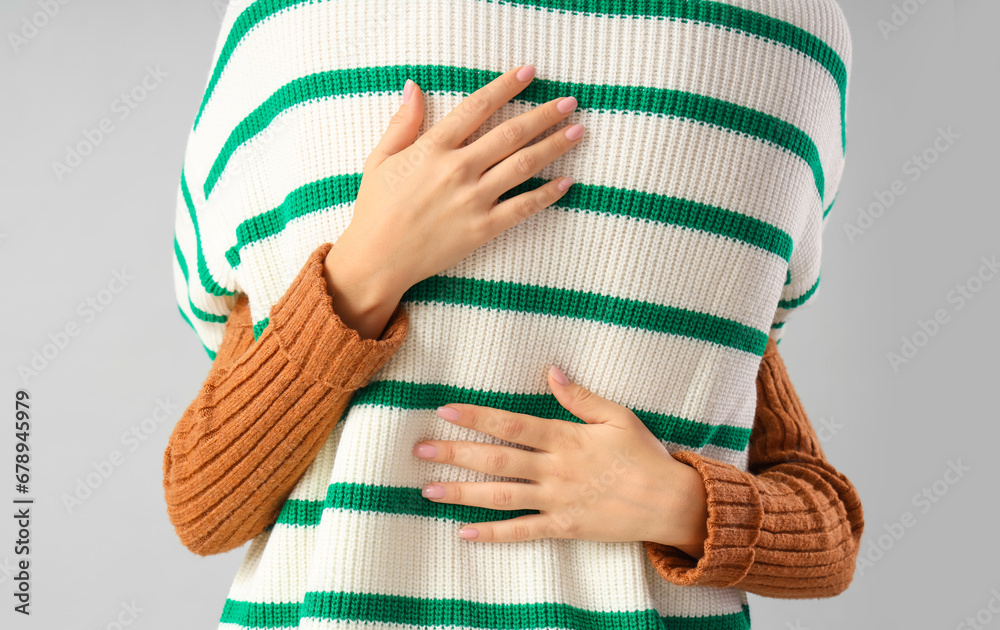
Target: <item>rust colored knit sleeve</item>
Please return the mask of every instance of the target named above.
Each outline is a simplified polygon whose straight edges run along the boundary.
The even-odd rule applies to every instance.
[[[705,482],[709,518],[705,554],[698,560],[676,548],[648,541],[644,543],[650,561],[663,578],[675,584],[739,588],[768,598],[828,598],[845,591],[853,578],[864,522],[860,498],[852,483],[826,460],[817,436],[792,385],[773,339],[768,342],[757,377],[757,408],[749,445],[748,472],[686,450],[674,453],[675,458],[697,469]]]
[[[325,243],[315,249],[280,300],[271,308],[269,324],[255,342],[246,294],[241,294],[227,322],[223,341],[202,388],[173,429],[163,458],[163,483],[169,519],[182,543],[192,552],[204,556],[226,552],[255,537],[276,520],[281,507],[343,413],[354,391],[367,383],[405,341],[409,321],[402,304],[397,307],[379,339],[362,339],[356,330],[347,327],[334,311],[323,273],[323,260],[333,244]]]

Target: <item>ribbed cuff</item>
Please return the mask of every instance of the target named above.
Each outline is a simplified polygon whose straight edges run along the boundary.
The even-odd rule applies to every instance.
[[[379,339],[362,339],[357,330],[348,327],[334,310],[324,275],[324,259],[334,244],[328,242],[317,246],[283,296],[272,308],[268,328],[273,328],[283,350],[301,369],[302,375],[338,390],[353,390],[365,385],[370,379],[388,360],[405,340],[408,328],[408,317],[401,303],[397,306]]]
[[[693,585],[721,587],[731,586],[745,577],[754,561],[754,547],[759,537],[764,516],[761,499],[750,475],[734,467],[689,451],[673,452],[674,458],[695,468],[701,475],[705,483],[708,513],[708,535],[703,556],[697,560],[674,547],[648,541],[644,543],[650,561],[663,578],[677,585],[689,586]]]

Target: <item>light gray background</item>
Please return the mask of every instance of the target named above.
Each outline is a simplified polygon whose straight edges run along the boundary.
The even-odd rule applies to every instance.
[[[175,201],[184,148],[206,81],[220,24],[221,0],[68,2],[16,53],[8,37],[40,10],[40,1],[6,0],[0,6],[2,76],[3,196],[0,241],[3,358],[0,456],[5,502],[13,499],[13,398],[21,383],[17,369],[71,321],[80,331],[27,386],[32,396],[32,612],[29,618],[13,613],[14,521],[7,515],[0,526],[0,626],[21,628],[115,628],[119,617],[137,629],[214,628],[245,546],[222,556],[199,558],[180,545],[167,518],[161,486],[163,453],[174,423],[199,390],[211,363],[176,309],[171,264]],[[854,59],[849,95],[847,169],[824,239],[823,281],[817,301],[795,316],[780,347],[795,385],[832,461],[861,491],[867,524],[862,554],[872,565],[860,567],[848,592],[833,599],[791,601],[750,597],[754,629],[966,628],[965,617],[978,615],[986,628],[1000,625],[1000,572],[997,567],[997,424],[999,279],[986,280],[962,309],[948,297],[956,285],[973,279],[985,257],[1000,256],[1000,216],[996,202],[998,49],[995,34],[1000,8],[993,0],[895,0],[919,9],[898,30],[882,35],[878,20],[890,20],[894,3],[884,0],[840,0],[853,31]],[[59,182],[50,166],[104,117],[113,118],[114,129],[81,165]],[[843,228],[898,179],[907,190],[852,243]],[[942,308],[949,319],[897,373],[886,358]],[[62,502],[88,473],[117,450],[125,460],[72,512]],[[960,136],[916,182],[906,171],[907,160],[932,146],[941,126]],[[141,83],[149,65],[167,74],[124,121],[114,99]],[[120,436],[152,416],[159,398],[176,406],[164,422],[147,421],[146,441],[125,445]],[[77,309],[87,298],[114,297],[95,317]],[[104,293],[116,269],[134,277],[118,294]],[[888,532],[908,511],[914,517],[896,541]],[[937,483],[935,503],[915,503],[914,496]],[[970,468],[960,477],[945,476],[949,460]]]

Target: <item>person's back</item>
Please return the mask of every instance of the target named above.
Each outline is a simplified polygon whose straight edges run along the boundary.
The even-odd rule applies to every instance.
[[[494,544],[460,540],[455,532],[462,523],[509,519],[521,513],[436,503],[419,495],[429,481],[487,481],[497,477],[417,460],[410,447],[424,439],[500,441],[440,420],[433,410],[453,401],[572,421],[547,390],[546,369],[555,362],[575,381],[635,411],[668,449],[697,451],[744,469],[755,404],[755,376],[769,333],[777,338],[789,311],[807,301],[818,285],[821,228],[842,174],[849,39],[844,18],[834,1],[766,0],[738,2],[468,2],[261,2],[227,11],[209,83],[185,159],[186,197],[197,217],[207,280],[248,294],[258,336],[268,313],[316,245],[335,240],[349,222],[363,162],[397,107],[404,79],[414,78],[426,95],[425,130],[500,72],[524,62],[538,67],[538,77],[473,137],[539,103],[564,95],[576,96],[580,107],[567,122],[587,125],[582,142],[510,195],[563,175],[577,182],[560,201],[497,237],[457,265],[412,287],[403,298],[411,322],[407,341],[352,402],[294,491],[274,526],[252,542],[223,613],[225,627],[311,627],[321,622],[479,627],[641,628],[696,627],[710,617],[717,628],[749,628],[746,594],[735,588],[679,587],[657,576],[641,543],[604,543],[559,539]],[[201,307],[232,305],[193,274],[184,290]],[[221,335],[219,322],[194,322],[207,348]]]

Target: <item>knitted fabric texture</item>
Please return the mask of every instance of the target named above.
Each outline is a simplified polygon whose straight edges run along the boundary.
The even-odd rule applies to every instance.
[[[247,295],[253,334],[259,342],[281,297],[319,244],[335,241],[349,222],[363,163],[398,106],[404,79],[413,78],[427,94],[423,132],[479,87],[510,67],[534,62],[539,77],[491,118],[469,142],[508,118],[558,96],[576,95],[580,106],[565,123],[582,122],[589,130],[579,145],[502,199],[564,174],[577,182],[560,201],[485,245],[459,264],[412,287],[403,298],[410,322],[409,340],[353,396],[284,504],[273,527],[254,538],[221,618],[224,627],[394,627],[404,625],[579,628],[750,627],[746,596],[738,587],[682,586],[663,579],[649,561],[645,544],[548,539],[508,544],[471,544],[454,535],[461,523],[508,519],[526,511],[499,511],[429,502],[418,491],[428,481],[483,481],[501,478],[415,459],[409,449],[421,439],[501,441],[440,421],[432,410],[459,401],[577,422],[548,394],[545,370],[555,362],[580,384],[635,411],[671,452],[689,451],[746,472],[756,398],[754,382],[769,337],[779,339],[789,313],[816,295],[823,228],[843,171],[850,45],[846,20],[833,0],[569,2],[262,1],[229,5],[182,169],[174,249],[178,306],[211,358],[220,351],[228,317],[241,294]],[[304,348],[285,357],[323,374]],[[343,371],[329,372],[318,383],[334,389],[346,385]]]
[[[181,542],[194,553],[210,555],[231,551],[271,527],[290,493],[349,402],[354,389],[362,386],[405,341],[409,322],[401,305],[393,314],[378,341],[363,339],[332,310],[322,263],[332,244],[320,245],[272,312],[272,322],[255,344],[245,295],[241,295],[228,321],[223,344],[197,397],[189,404],[170,436],[164,456],[164,490],[170,519]],[[674,451],[673,457],[696,468],[704,478],[709,514],[705,554],[697,561],[671,546],[647,542],[648,556],[662,577],[678,585],[735,586],[760,595],[787,598],[828,597],[839,594],[851,584],[864,523],[860,499],[853,485],[827,461],[772,339],[765,351],[757,376],[757,408],[749,448],[749,473],[689,451]],[[294,311],[299,317],[285,317],[284,310]]]

